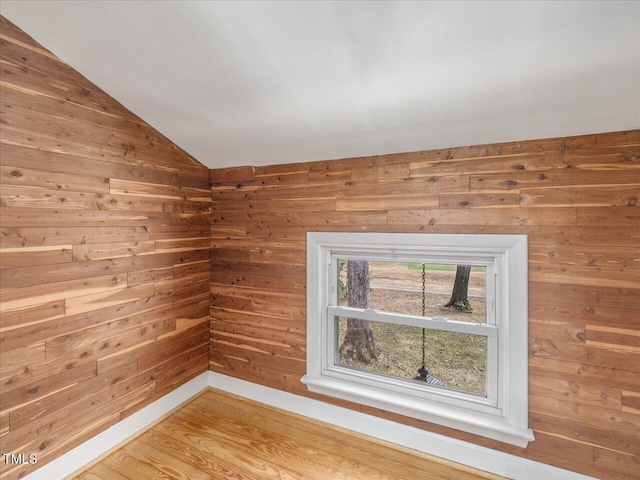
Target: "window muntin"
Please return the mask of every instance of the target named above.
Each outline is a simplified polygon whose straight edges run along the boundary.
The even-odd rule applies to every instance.
[[[527,369],[527,253],[526,236],[506,235],[448,235],[309,233],[307,259],[308,291],[307,374],[301,379],[311,391],[369,405],[525,447],[534,436],[528,426]],[[480,335],[487,341],[487,366],[485,395],[458,385],[445,388],[431,387],[394,376],[342,364],[336,352],[339,339],[339,318],[356,318],[453,334]],[[339,263],[340,259],[355,259],[376,262],[408,263],[415,262],[442,265],[475,265],[485,268],[486,317],[484,323],[469,322],[395,312],[371,308],[356,309],[339,304]]]

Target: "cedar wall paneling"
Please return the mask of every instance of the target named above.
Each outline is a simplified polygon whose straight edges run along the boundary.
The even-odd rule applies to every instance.
[[[33,466],[5,465],[3,456],[0,479],[17,479],[81,443],[208,369],[209,335],[210,195],[208,170],[2,17],[0,46],[1,76],[1,113],[0,138],[1,159],[0,382],[0,453],[37,453],[39,462]]]
[[[640,130],[594,135],[268,167],[213,170],[211,354],[211,370],[294,393],[316,398],[559,467],[607,479],[632,478],[640,469]],[[305,372],[305,233],[318,231],[528,234],[529,243],[530,424],[537,439],[524,449],[359,405],[310,394],[299,380]]]

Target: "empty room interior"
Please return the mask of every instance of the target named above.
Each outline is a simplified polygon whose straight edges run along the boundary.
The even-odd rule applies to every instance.
[[[0,12],[0,479],[417,479],[634,479],[640,468],[640,1],[477,2],[33,1],[2,0]]]

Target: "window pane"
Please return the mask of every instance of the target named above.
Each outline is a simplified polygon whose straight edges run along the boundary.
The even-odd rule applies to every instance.
[[[449,319],[479,323],[486,323],[486,287],[485,266],[473,266],[461,268],[454,297],[454,287],[456,281],[458,266],[451,264],[424,264],[424,291],[422,277],[423,263],[366,261],[357,261],[340,259],[339,264],[339,277],[340,305],[362,308],[371,308],[394,313],[433,317],[444,317]],[[423,311],[423,290],[424,292],[424,314]]]
[[[340,317],[338,321],[338,351],[336,357],[339,365],[390,376],[411,382],[418,374],[418,370],[422,365],[422,328],[413,327],[382,322],[353,321],[347,343],[348,319]],[[475,394],[486,396],[487,339],[483,336],[425,329],[425,362],[430,375],[443,382],[443,387]],[[377,357],[366,363],[360,358],[353,358],[349,353],[362,351],[357,339],[367,339],[366,333],[357,332],[358,328],[365,330],[370,327],[369,337],[375,344]]]

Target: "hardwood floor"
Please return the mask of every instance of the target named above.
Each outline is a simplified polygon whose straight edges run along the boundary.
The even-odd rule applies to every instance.
[[[343,480],[350,479],[377,480],[383,479],[424,480],[447,480],[496,479],[503,478],[405,449],[216,390],[209,390],[77,476],[74,480],[219,479]]]

